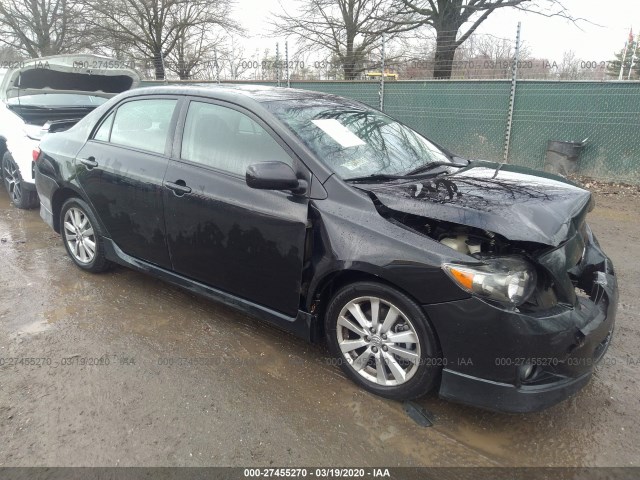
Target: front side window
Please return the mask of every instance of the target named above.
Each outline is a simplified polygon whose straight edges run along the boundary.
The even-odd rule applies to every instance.
[[[110,142],[118,145],[136,148],[156,153],[164,153],[171,121],[177,100],[171,99],[146,99],[130,101],[122,105],[117,109],[111,130]]]
[[[181,158],[190,161],[238,175],[244,176],[248,165],[268,161],[283,161],[293,166],[292,159],[265,129],[247,115],[227,107],[201,102],[190,102],[186,119],[181,150]]]

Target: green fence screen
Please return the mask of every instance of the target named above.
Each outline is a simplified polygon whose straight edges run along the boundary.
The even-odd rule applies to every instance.
[[[580,141],[589,138],[578,165],[578,173],[600,179],[640,183],[640,82],[583,82],[527,81],[522,80],[517,82],[510,147],[509,163],[542,169],[548,140]],[[401,81],[384,83],[384,111],[462,156],[498,161],[503,160],[511,87],[510,81]],[[319,82],[291,82],[291,87],[331,93],[355,99],[377,108],[379,104],[379,85],[376,81],[348,82],[323,81]],[[143,82],[145,86],[159,82]],[[261,82],[273,86],[274,82]]]

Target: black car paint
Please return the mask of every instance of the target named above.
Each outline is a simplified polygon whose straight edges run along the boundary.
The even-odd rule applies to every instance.
[[[596,302],[579,301],[568,284],[564,302],[546,312],[524,313],[498,306],[469,295],[452,282],[440,267],[443,262],[468,262],[471,258],[455,251],[429,237],[382,218],[372,200],[372,196],[394,208],[444,220],[518,235],[519,229],[506,227],[497,220],[517,208],[533,208],[535,225],[523,233],[529,241],[532,234],[545,248],[539,259],[544,268],[566,275],[568,259],[576,260],[576,221],[583,218],[590,206],[590,194],[561,189],[552,193],[565,199],[555,204],[556,215],[547,218],[549,193],[531,195],[528,187],[513,182],[483,191],[483,179],[471,186],[465,175],[476,167],[490,167],[495,164],[473,162],[457,176],[451,174],[443,179],[458,185],[426,186],[421,199],[416,185],[350,185],[339,179],[263,106],[263,102],[325,97],[321,94],[285,89],[185,87],[166,86],[127,92],[95,110],[69,131],[45,138],[37,165],[36,181],[41,199],[41,216],[57,231],[61,230],[56,216],[65,197],[79,195],[96,208],[95,199],[82,184],[88,168],[78,161],[96,124],[115,103],[149,95],[206,97],[252,114],[296,160],[296,175],[310,186],[306,193],[251,191],[236,177],[205,172],[177,158],[175,147],[164,155],[166,174],[160,175],[161,161],[153,180],[141,181],[141,187],[154,191],[150,198],[168,212],[164,235],[159,217],[135,215],[121,209],[105,223],[108,258],[241,309],[313,341],[321,336],[321,323],[318,317],[333,287],[344,279],[375,279],[396,286],[420,303],[437,331],[445,365],[440,388],[442,397],[501,411],[530,411],[544,408],[568,396],[589,380],[596,345],[608,345],[613,327],[617,292],[612,266],[591,235],[577,266],[582,283],[589,284],[591,276],[606,275],[607,286],[593,282]],[[553,356],[562,360],[562,366],[540,367],[532,385],[522,385],[516,364],[498,365],[496,358],[545,358]],[[149,252],[133,256],[113,235],[127,230],[157,237],[144,239]],[[165,182],[188,178],[192,193],[178,197],[173,190],[159,187],[160,176]],[[197,259],[192,253],[206,250],[201,238],[215,238],[213,245],[228,245]],[[180,125],[172,124],[174,146],[180,143]],[[111,206],[123,200],[115,190],[105,202]],[[570,357],[582,359],[575,368],[563,368]],[[536,175],[533,171],[505,166],[498,171],[516,171]],[[128,178],[131,168],[122,164],[120,175]],[[218,273],[207,268],[206,261],[222,267]],[[171,263],[162,254],[162,234]],[[186,216],[195,214],[199,223],[193,226]],[[193,229],[200,229],[207,234],[193,236]],[[519,206],[524,194],[527,198],[526,207]],[[248,253],[249,257],[242,260],[234,256]]]

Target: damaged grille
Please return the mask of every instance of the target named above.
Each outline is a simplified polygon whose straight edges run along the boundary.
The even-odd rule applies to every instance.
[[[555,280],[555,288],[560,302],[577,306],[585,300],[593,300],[594,284],[597,272],[607,272],[606,258],[594,242],[593,237],[586,223],[583,218],[579,224],[574,226],[572,234],[561,246],[543,255],[539,259],[540,264],[546,268],[553,276]]]

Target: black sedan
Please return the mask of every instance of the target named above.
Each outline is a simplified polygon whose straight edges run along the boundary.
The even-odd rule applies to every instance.
[[[435,388],[443,398],[495,410],[517,412],[539,410],[565,399],[585,385],[611,341],[617,302],[615,270],[584,220],[593,203],[590,193],[560,178],[512,166],[461,159],[386,115],[357,102],[325,94],[281,88],[217,86],[163,87],[132,90],[109,100],[68,131],[45,136],[36,163],[36,183],[41,203],[41,216],[62,238],[68,254],[79,268],[97,273],[116,263],[140,270],[240,309],[314,342],[323,338],[347,375],[367,390],[392,399],[416,398]]]

